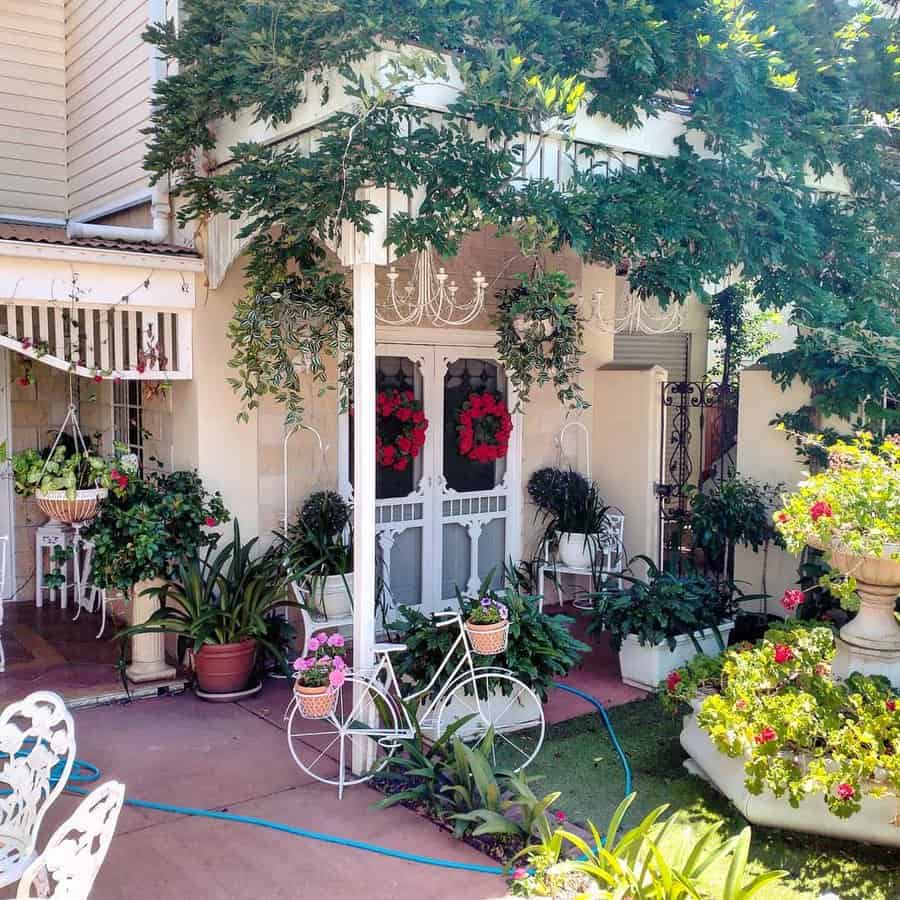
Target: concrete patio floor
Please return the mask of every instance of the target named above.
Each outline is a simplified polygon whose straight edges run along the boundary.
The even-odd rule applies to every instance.
[[[192,694],[75,711],[77,756],[100,767],[102,780],[117,779],[126,785],[127,797],[253,816],[423,855],[485,865],[492,862],[407,809],[370,810],[379,795],[366,786],[349,787],[339,802],[334,789],[308,778],[292,761],[285,739],[282,717],[290,695],[288,681],[269,680],[260,694],[239,704],[213,704],[200,701]],[[111,849],[91,896],[96,900],[140,900],[190,897],[196,900],[287,900],[327,898],[486,900],[506,893],[501,877],[425,866],[252,826],[125,807]],[[614,706],[645,694],[620,684],[617,658],[605,640],[592,639],[593,650],[565,681]],[[544,711],[550,723],[593,712],[584,700],[554,690]],[[79,801],[66,795],[55,804],[45,820],[40,845]],[[585,618],[580,616],[573,631],[582,638]]]

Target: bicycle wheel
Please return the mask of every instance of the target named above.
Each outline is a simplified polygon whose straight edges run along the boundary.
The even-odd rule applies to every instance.
[[[295,700],[291,701],[291,708],[287,723],[287,738],[290,751],[297,765],[306,773],[318,781],[337,786],[342,791],[344,786],[358,784],[367,780],[384,767],[398,745],[399,721],[394,703],[381,687],[360,676],[349,674],[338,697],[334,711],[324,719],[308,719],[303,717]],[[367,767],[361,775],[354,774],[351,769],[354,749],[362,755]],[[367,697],[361,703],[354,705],[357,684]]]
[[[495,735],[492,752],[494,764],[499,760],[516,771],[525,767],[535,758],[543,742],[545,726],[542,704],[536,694],[526,685],[512,675],[500,672],[480,672],[476,671],[474,677],[465,677],[452,688],[441,704],[437,715],[436,734],[441,735],[450,724],[466,715],[474,716],[457,733],[467,744],[473,744],[480,740],[492,725]]]

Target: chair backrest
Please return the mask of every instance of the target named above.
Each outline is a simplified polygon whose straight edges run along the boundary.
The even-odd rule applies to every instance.
[[[19,845],[23,854],[30,855],[34,850],[39,828],[46,810],[65,788],[75,759],[74,723],[61,697],[49,690],[31,693],[23,700],[6,707],[0,715],[0,795],[0,837]]]
[[[16,900],[29,900],[34,897],[61,900],[87,900],[97,875],[107,854],[124,800],[125,787],[120,782],[111,781],[103,784],[82,800],[74,814],[53,833],[45,849],[24,872],[19,883]]]

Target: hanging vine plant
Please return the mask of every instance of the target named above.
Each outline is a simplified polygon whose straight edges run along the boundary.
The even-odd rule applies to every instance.
[[[470,460],[481,463],[487,463],[502,459],[507,455],[513,424],[504,399],[495,393],[486,391],[477,391],[470,394],[460,409],[457,418],[457,448],[460,455]]]
[[[559,401],[573,410],[588,406],[583,397],[583,390],[577,380],[582,371],[580,364],[583,328],[574,294],[574,285],[565,273],[558,271],[540,271],[536,269],[530,275],[518,274],[519,285],[499,293],[496,320],[498,340],[495,346],[511,380],[517,389],[520,405],[528,401],[533,387],[553,383]]]

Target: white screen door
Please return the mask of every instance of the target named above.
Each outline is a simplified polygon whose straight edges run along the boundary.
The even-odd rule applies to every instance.
[[[490,350],[468,348],[385,344],[378,347],[376,390],[412,391],[422,405],[429,424],[425,445],[414,465],[400,472],[381,466],[377,467],[376,506],[377,549],[386,597],[391,606],[412,605],[427,613],[450,606],[458,590],[473,593],[492,570],[496,584],[502,580],[503,563],[511,556],[519,559],[519,487],[521,421],[513,415],[514,427],[506,459],[484,464],[467,459],[458,452],[456,426],[459,409],[471,393],[485,391],[501,395],[512,406],[506,375]],[[351,481],[352,431],[346,416],[342,426],[342,470]]]

